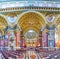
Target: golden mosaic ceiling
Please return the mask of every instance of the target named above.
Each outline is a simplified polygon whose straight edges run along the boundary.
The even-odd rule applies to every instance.
[[[60,16],[59,14],[56,20],[56,24],[57,30],[58,28],[60,32]]]
[[[7,23],[6,19],[1,16],[0,17],[0,29],[3,33],[3,31],[7,25]]]
[[[21,27],[24,32],[25,32],[32,29],[36,31],[37,33],[45,24],[45,22],[42,16],[36,13],[32,12],[29,12],[25,14],[19,19],[18,23],[20,27]]]
[[[7,12],[3,14],[6,16],[12,17],[13,16],[14,17],[22,13],[23,12],[17,12],[19,11],[15,12]]]

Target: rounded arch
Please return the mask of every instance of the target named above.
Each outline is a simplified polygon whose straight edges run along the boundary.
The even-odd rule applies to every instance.
[[[60,14],[58,14],[56,18],[54,23],[55,23],[57,27],[60,23]]]
[[[0,14],[0,31],[1,29],[3,36],[4,34],[4,29],[5,29],[7,25],[7,21],[5,16],[2,14]]]
[[[47,23],[46,20],[45,16],[42,15],[42,13],[35,11],[25,11],[27,12],[23,12],[23,13],[19,15],[17,20],[19,21],[20,18],[27,13],[33,12],[34,13],[38,14],[44,19],[45,23]]]
[[[36,28],[40,30],[47,23],[45,17],[40,12],[37,12],[37,11],[27,11],[27,12],[24,12],[18,16],[18,23],[20,26],[23,29],[24,26],[24,30],[26,28],[28,30],[28,28],[27,27],[31,27],[32,29]],[[27,26],[26,25],[27,25]],[[26,26],[26,27],[25,26]],[[31,26],[32,26],[32,27]],[[26,30],[25,31],[26,31]]]
[[[29,30],[33,30],[38,33],[38,29],[36,29],[36,27],[31,28],[33,27],[29,27],[28,29],[27,27],[27,31],[25,28],[24,33],[24,34]]]
[[[3,14],[0,14],[0,22],[6,25],[7,25],[8,22],[7,21],[6,15],[5,17]]]
[[[60,14],[58,14],[55,19],[55,24],[60,16]]]
[[[0,16],[4,18],[8,24],[6,16],[2,14],[0,14]]]

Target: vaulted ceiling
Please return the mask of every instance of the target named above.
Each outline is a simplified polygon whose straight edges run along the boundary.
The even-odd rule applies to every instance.
[[[1,30],[3,34],[4,32],[5,27],[6,29],[7,23],[6,19],[1,16],[0,17],[0,32]]]
[[[60,30],[60,16],[59,16],[56,21],[56,25],[59,30]]]
[[[45,24],[45,21],[42,16],[38,14],[33,12],[29,12],[29,13],[24,14],[19,20],[18,22],[20,27],[21,27],[24,32],[25,32],[32,29],[33,31],[34,29],[37,33]]]
[[[24,33],[27,32],[28,30],[33,30],[36,31],[38,33],[44,27],[44,25],[46,25],[46,23],[47,22],[46,19],[45,19],[46,17],[44,16],[44,14],[41,13],[40,12],[36,13],[36,12],[28,12],[26,13],[21,16],[19,13],[18,15],[20,15],[19,21],[17,17],[18,23],[22,30],[24,31]],[[6,19],[4,17],[0,16],[0,30],[4,30],[7,25],[7,22]],[[58,26],[60,28],[60,15],[57,17],[57,15],[56,16],[57,19],[56,19],[56,26]],[[7,13],[8,16],[12,16],[12,15],[15,15],[15,13],[12,13],[12,14]],[[52,25],[49,23],[49,25]],[[6,14],[4,14],[6,16]],[[23,12],[24,13],[24,12]],[[22,13],[21,13],[22,14]],[[41,14],[42,14],[42,15]],[[42,15],[43,15],[43,16]],[[55,21],[55,20],[54,21]],[[53,24],[53,23],[52,24]]]

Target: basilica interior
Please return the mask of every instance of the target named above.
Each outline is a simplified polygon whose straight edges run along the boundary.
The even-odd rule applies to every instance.
[[[3,0],[1,1],[0,2],[0,7],[1,5],[0,10],[0,59],[60,59],[60,4],[58,0],[57,1],[51,0],[47,1],[49,0],[44,1],[46,0],[36,0],[38,1],[34,0],[33,1],[31,0],[12,0],[14,1],[10,0]]]

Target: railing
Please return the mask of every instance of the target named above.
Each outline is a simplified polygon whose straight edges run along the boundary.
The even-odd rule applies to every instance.
[[[37,0],[36,2],[35,0],[29,1],[31,0],[26,1],[20,0],[22,1],[17,1],[13,0],[15,1],[1,1],[0,4],[0,9],[4,9],[2,8],[6,9],[5,8],[18,7],[23,7],[30,6],[34,6],[38,7],[36,6],[41,7],[51,7],[54,8],[52,7],[56,8],[60,8],[60,2],[56,1],[57,2],[51,1],[44,1],[40,0],[42,1]]]
[[[52,51],[50,50],[56,51],[60,51],[60,48],[56,47],[25,47],[27,48],[19,47],[14,47],[13,50],[20,49],[31,50],[40,49],[45,50],[47,50]],[[0,47],[0,50],[10,50],[12,48],[8,47]]]

